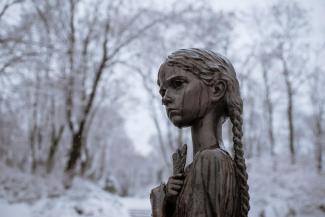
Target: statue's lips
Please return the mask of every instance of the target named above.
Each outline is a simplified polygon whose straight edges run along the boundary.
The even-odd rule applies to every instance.
[[[167,108],[167,113],[169,118],[170,117],[174,115],[179,115],[180,113],[181,112],[177,109],[171,108]]]

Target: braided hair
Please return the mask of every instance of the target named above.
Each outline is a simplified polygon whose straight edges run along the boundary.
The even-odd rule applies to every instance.
[[[237,211],[239,213],[235,216],[248,217],[249,205],[248,178],[244,156],[242,139],[243,133],[242,128],[243,122],[242,118],[243,104],[241,96],[240,97],[239,83],[237,79],[235,70],[229,60],[221,55],[208,50],[192,48],[190,49],[181,49],[172,53],[172,54],[167,57],[164,64],[178,67],[195,75],[207,85],[210,86],[214,85],[216,81],[221,80],[225,81],[227,85],[227,88],[224,99],[225,107],[225,112],[224,116],[225,118],[229,117],[232,125],[234,156],[234,160],[236,168],[236,174],[239,187],[239,196],[240,204]]]

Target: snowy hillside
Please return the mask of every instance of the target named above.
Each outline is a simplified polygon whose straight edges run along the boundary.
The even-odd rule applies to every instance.
[[[150,217],[150,209],[149,196],[143,199],[137,198],[121,198],[104,191],[99,187],[87,181],[76,178],[70,190],[64,190],[55,178],[41,178],[22,173],[17,170],[8,168],[1,164],[0,185],[0,203],[1,217],[78,217],[82,216],[101,217],[129,217],[129,213],[140,211],[147,214],[145,215]],[[248,160],[249,179],[251,200],[251,204],[250,217],[325,217],[325,173],[318,174],[310,162],[305,162],[302,160],[293,166],[286,163],[284,159],[277,161],[276,171],[267,156]]]
[[[276,170],[268,157],[263,157],[259,158],[251,159],[248,161],[249,169],[249,180],[251,200],[251,208],[249,216],[254,217],[325,217],[325,173],[318,174],[310,161],[306,162],[302,160],[295,165],[291,165],[285,159],[277,160]]]
[[[99,187],[87,181],[76,178],[70,190],[65,190],[61,187],[59,182],[53,179],[52,180],[32,176],[28,174],[23,174],[13,169],[9,169],[1,165],[0,168],[1,173],[0,176],[0,217],[75,217],[79,216],[106,217],[129,217],[127,210],[120,201],[119,197],[110,194],[106,192]]]

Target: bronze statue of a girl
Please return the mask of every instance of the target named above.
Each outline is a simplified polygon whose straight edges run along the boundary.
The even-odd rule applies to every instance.
[[[186,150],[186,145],[173,154],[174,175],[169,178],[167,184],[163,184],[153,189],[150,196],[151,200],[153,217],[247,217],[249,208],[249,198],[245,160],[243,155],[242,132],[242,100],[240,94],[239,85],[233,65],[224,57],[211,51],[200,49],[181,49],[171,54],[160,67],[158,75],[158,83],[163,104],[166,108],[167,116],[176,127],[191,127],[193,146],[193,162],[185,168]],[[224,150],[219,147],[222,142],[222,125],[228,116],[233,126],[232,131],[233,135],[234,159]]]

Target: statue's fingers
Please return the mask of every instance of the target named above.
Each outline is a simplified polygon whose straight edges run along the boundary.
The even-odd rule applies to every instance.
[[[170,187],[170,188],[174,190],[178,190],[182,188],[182,186],[180,185],[175,184],[171,184]]]
[[[182,188],[183,184],[181,183],[170,183],[167,188],[169,189],[167,190],[178,190]]]
[[[175,186],[172,190],[177,192],[178,194],[180,192],[182,188],[179,186]]]
[[[170,180],[170,184],[174,184],[181,185],[183,184],[183,180],[182,180],[172,179],[174,180]]]
[[[178,179],[183,179],[184,178],[184,174],[183,173],[179,173],[175,175],[174,174],[173,178]]]
[[[174,196],[178,195],[178,192],[174,190],[170,190],[168,191],[169,195]]]

